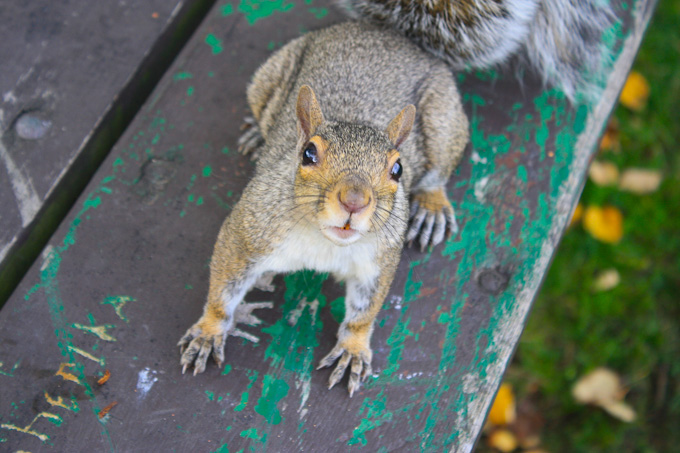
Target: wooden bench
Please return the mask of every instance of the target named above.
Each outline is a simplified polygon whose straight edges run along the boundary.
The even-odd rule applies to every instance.
[[[0,305],[7,299],[22,276],[39,255],[49,238],[161,76],[215,0],[152,0],[140,2],[102,2],[95,5],[86,0],[69,1],[67,5],[43,0],[18,2],[7,2],[0,11],[1,29],[0,60],[2,64],[0,75]]]
[[[216,3],[100,168],[0,313],[0,446],[11,450],[214,451],[470,451],[473,447],[546,270],[582,188],[588,162],[628,72],[654,3],[640,0],[620,12],[624,20],[613,38],[617,58],[602,99],[595,106],[572,108],[557,90],[546,90],[530,75],[521,84],[508,70],[458,75],[471,125],[471,145],[449,185],[460,229],[445,245],[425,254],[407,249],[372,338],[374,375],[350,400],[343,385],[327,391],[328,370],[314,371],[317,361],[335,345],[334,333],[342,316],[342,288],[325,276],[306,272],[273,279],[273,288],[255,289],[246,298],[248,302],[274,301],[274,308],[256,311],[263,325],[243,328],[262,340],[257,344],[234,336],[227,341],[227,364],[220,370],[211,361],[205,373],[195,377],[181,374],[177,340],[200,314],[207,292],[208,262],[217,232],[254,168],[236,149],[239,127],[246,111],[245,86],[254,69],[276,48],[304,31],[342,20],[341,13],[322,1]]]

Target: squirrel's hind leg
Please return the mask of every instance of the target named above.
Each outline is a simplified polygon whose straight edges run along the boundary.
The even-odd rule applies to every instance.
[[[468,123],[453,76],[448,68],[443,67],[433,71],[420,90],[417,108],[420,113],[421,140],[417,147],[422,148],[426,158],[425,173],[415,184],[411,191],[411,202],[410,225],[405,239],[409,243],[416,239],[422,249],[439,244],[446,237],[457,231],[454,211],[446,195],[445,186],[453,170],[459,162],[469,138]]]

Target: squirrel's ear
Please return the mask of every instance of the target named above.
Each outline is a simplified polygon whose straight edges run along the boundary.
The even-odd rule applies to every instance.
[[[413,126],[415,119],[416,108],[412,105],[408,105],[390,122],[386,130],[387,135],[395,148],[398,148],[407,138]]]
[[[297,100],[296,113],[298,120],[298,125],[301,133],[305,135],[305,140],[307,140],[313,136],[316,130],[324,121],[324,117],[313,91],[308,85],[303,85],[300,89]]]

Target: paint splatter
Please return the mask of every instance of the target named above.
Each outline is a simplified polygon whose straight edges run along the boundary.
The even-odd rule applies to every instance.
[[[223,51],[223,45],[221,41],[216,36],[212,34],[208,34],[205,39],[206,44],[207,44],[211,47],[212,53],[213,55],[217,55]]]
[[[138,373],[138,379],[136,388],[138,393],[138,398],[140,401],[146,398],[147,395],[153,386],[159,379],[155,376],[157,372],[147,367]]]

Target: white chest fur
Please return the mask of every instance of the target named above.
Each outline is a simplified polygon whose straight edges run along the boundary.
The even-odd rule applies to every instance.
[[[370,235],[350,245],[342,246],[336,245],[328,239],[313,225],[307,225],[302,227],[298,225],[278,247],[261,263],[261,271],[281,273],[290,272],[305,269],[331,273],[342,279],[353,278],[368,282],[373,280],[379,275],[379,268],[376,262],[377,246],[377,237]]]

